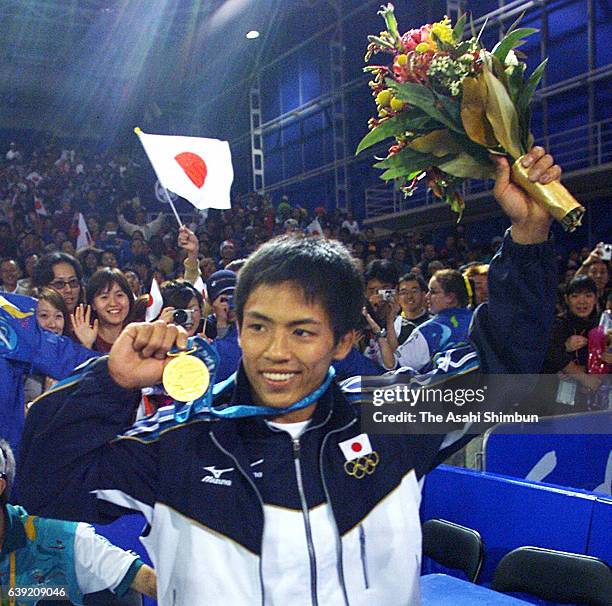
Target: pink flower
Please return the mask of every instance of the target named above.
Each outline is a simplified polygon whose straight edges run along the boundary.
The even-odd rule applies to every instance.
[[[406,53],[414,50],[417,45],[421,42],[421,29],[412,29],[407,32],[403,35],[401,39],[401,43]]]

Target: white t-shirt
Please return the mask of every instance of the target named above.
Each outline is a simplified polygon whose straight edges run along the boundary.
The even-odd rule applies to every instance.
[[[265,421],[269,426],[276,429],[283,430],[290,434],[292,439],[296,439],[300,437],[303,433],[310,422],[310,418],[308,420],[300,422],[288,423],[282,423],[270,421]]]

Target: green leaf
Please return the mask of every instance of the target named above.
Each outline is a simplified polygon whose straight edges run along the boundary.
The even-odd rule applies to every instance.
[[[518,66],[511,66],[505,70],[509,93],[516,107],[520,96],[524,88],[523,73],[525,65],[520,63]]]
[[[514,31],[518,26],[524,17],[526,13],[525,9],[519,16],[512,24],[508,30],[506,31],[505,35],[508,35]]]
[[[465,12],[458,20],[453,30],[453,36],[456,41],[460,41],[462,38],[466,23],[467,17]]]
[[[445,111],[441,111],[437,98],[431,90],[422,85],[414,83],[398,83],[390,79],[386,79],[387,85],[393,90],[396,97],[401,100],[407,102],[411,105],[420,109],[432,118],[438,122],[457,132],[462,132],[461,125],[452,119]]]
[[[537,87],[543,75],[548,59],[544,59],[536,68],[530,76],[527,81],[520,97],[518,107],[520,112],[524,111],[529,105]]]
[[[400,135],[411,129],[412,123],[416,122],[419,127],[423,124],[422,120],[415,122],[420,118],[424,117],[426,122],[429,118],[422,115],[422,112],[416,112],[408,110],[386,120],[374,128],[366,134],[359,144],[355,153],[356,156],[362,151],[389,137]]]
[[[384,180],[388,180],[396,178],[405,177],[416,171],[421,171],[433,165],[436,165],[440,160],[434,156],[429,154],[422,154],[408,148],[404,149],[380,162],[374,164],[374,168],[381,168],[388,169],[380,176]]]
[[[489,162],[483,162],[474,158],[470,155],[466,153],[460,153],[447,162],[438,165],[438,168],[451,175],[462,178],[487,179],[491,179],[495,177],[495,171],[493,165]]]
[[[503,39],[495,45],[491,53],[503,63],[510,50],[519,46],[525,43],[524,38],[537,32],[540,30],[533,28],[519,28],[505,35]]]

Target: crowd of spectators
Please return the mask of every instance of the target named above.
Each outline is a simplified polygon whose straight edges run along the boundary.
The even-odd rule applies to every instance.
[[[381,371],[418,360],[422,368],[443,344],[426,341],[427,327],[411,334],[420,324],[446,315],[452,323],[455,344],[467,336],[471,308],[487,300],[487,267],[502,239],[501,234],[486,245],[474,243],[461,224],[445,237],[442,247],[434,244],[433,234],[415,230],[382,234],[369,227],[361,227],[350,212],[315,207],[313,215],[284,196],[276,202],[269,196],[252,193],[234,196],[231,210],[196,212],[184,219],[188,229],[180,231],[172,213],[153,211],[160,203],[146,204],[141,182],[141,167],[128,155],[101,156],[50,143],[28,153],[13,142],[0,163],[0,290],[40,297],[39,322],[46,329],[69,336],[95,351],[107,352],[128,321],[142,320],[153,278],[160,284],[185,278],[194,283],[199,273],[204,283],[221,270],[237,270],[239,262],[264,242],[280,234],[319,234],[343,242],[364,270],[368,302],[359,351]],[[587,322],[570,323],[582,326],[581,341],[574,337],[568,345],[555,331],[547,368],[552,372],[564,371],[560,363],[573,351],[571,362],[585,368],[587,331],[597,324],[601,311],[609,305],[609,262],[603,259],[600,246],[571,251],[560,263],[559,313],[565,317],[574,314],[575,273],[583,277],[580,288],[593,291],[595,302],[589,310]],[[197,291],[183,295],[199,309],[198,322],[212,312],[207,334],[217,325],[226,327],[228,313],[215,313],[214,305],[203,309]],[[85,218],[90,237],[88,245],[77,250],[78,213]],[[51,383],[47,376],[35,378],[40,390]],[[165,293],[182,288],[179,282],[171,282]],[[362,371],[375,368],[355,366]],[[61,302],[52,292],[61,293]],[[594,389],[595,381],[585,381]],[[457,322],[464,328],[457,332]]]

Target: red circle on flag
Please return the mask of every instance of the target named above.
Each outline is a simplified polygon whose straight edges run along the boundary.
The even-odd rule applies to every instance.
[[[187,176],[194,184],[197,188],[202,188],[206,179],[207,173],[207,167],[205,161],[197,154],[190,152],[182,152],[175,156],[175,159]]]
[[[147,308],[152,307],[154,300],[151,294],[148,295]]]
[[[358,442],[354,442],[356,443],[351,444],[351,449],[355,452],[360,452],[362,449],[362,445]]]

